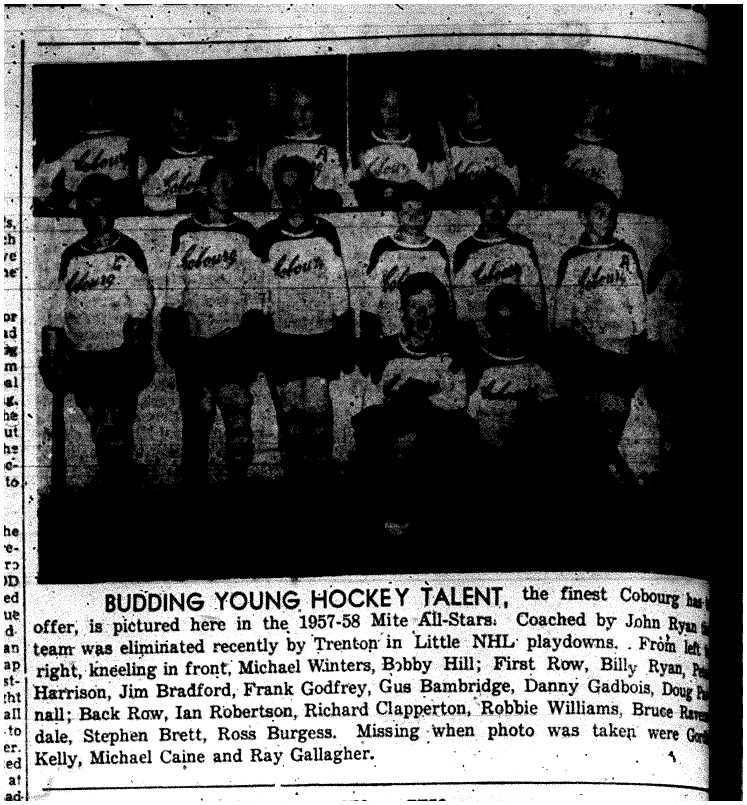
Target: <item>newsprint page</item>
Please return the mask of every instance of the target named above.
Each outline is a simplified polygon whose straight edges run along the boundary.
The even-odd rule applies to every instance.
[[[737,116],[741,8],[676,5],[6,5],[3,365],[3,800],[63,803],[488,803],[518,799],[657,802],[741,797],[741,556],[736,528],[736,331],[739,303]]]

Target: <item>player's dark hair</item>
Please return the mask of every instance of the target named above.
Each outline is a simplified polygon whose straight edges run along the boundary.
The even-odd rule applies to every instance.
[[[308,161],[299,156],[283,156],[274,163],[272,171],[274,184],[278,186],[283,173],[290,172],[294,172],[298,174],[303,183],[309,187],[313,184],[314,176],[314,166]]]
[[[431,291],[435,298],[441,313],[445,313],[448,309],[450,304],[448,291],[441,281],[433,274],[426,271],[422,271],[408,276],[401,282],[399,287],[400,299],[402,310],[406,307],[407,303],[411,297],[425,290]]]
[[[513,185],[507,177],[499,173],[492,173],[487,175],[479,181],[477,189],[477,195],[478,203],[481,205],[494,195],[498,195],[504,202],[510,213],[514,211],[516,204],[516,194]]]
[[[428,189],[423,185],[415,181],[409,181],[403,183],[396,188],[394,192],[395,206],[399,209],[406,201],[416,201],[422,203],[426,208],[431,209],[430,197]]]
[[[492,289],[488,295],[485,307],[485,318],[487,322],[491,321],[496,315],[498,309],[502,307],[509,308],[514,316],[526,322],[534,318],[535,310],[534,305],[530,297],[518,284],[499,284]]]
[[[200,172],[200,185],[207,188],[215,179],[220,173],[225,173],[235,177],[235,167],[229,160],[217,158],[212,158],[205,162]]]
[[[94,174],[86,175],[81,181],[76,192],[76,199],[78,203],[85,201],[91,198],[101,198],[103,203],[109,210],[113,212],[116,195],[116,190],[113,179],[105,174]]]
[[[581,211],[588,214],[593,205],[601,201],[608,204],[616,214],[619,210],[620,203],[616,195],[610,190],[602,185],[598,185],[595,183],[588,183],[589,185],[585,190],[582,197]]]

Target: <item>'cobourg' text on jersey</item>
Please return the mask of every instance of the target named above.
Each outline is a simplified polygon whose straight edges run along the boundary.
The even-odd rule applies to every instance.
[[[63,252],[60,268],[58,286],[52,301],[49,320],[50,326],[63,328],[73,347],[83,351],[111,350],[123,345],[123,326],[127,317],[144,318],[151,314],[154,306],[154,294],[143,252],[135,241],[116,231],[112,243],[97,251],[86,247],[83,239],[74,243]]]
[[[189,217],[175,227],[172,238],[171,257],[167,276],[165,306],[182,307],[189,316],[191,335],[209,337],[239,325],[243,313],[250,309],[264,309],[263,273],[260,262],[253,250],[255,230],[249,222],[236,218],[226,224],[205,224]]]

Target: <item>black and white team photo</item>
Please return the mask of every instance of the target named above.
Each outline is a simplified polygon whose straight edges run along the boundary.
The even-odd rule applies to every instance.
[[[46,65],[34,66],[34,210],[40,393],[40,577],[49,581],[279,575],[456,567],[442,534],[472,547],[457,560],[472,569],[523,566],[542,551],[550,567],[570,556],[608,556],[612,531],[635,536],[639,522],[667,521],[692,463],[688,454],[690,343],[697,206],[718,201],[705,198],[707,163],[693,158],[703,126],[687,115],[707,87],[700,65],[649,55],[558,50],[427,50],[195,61]]]

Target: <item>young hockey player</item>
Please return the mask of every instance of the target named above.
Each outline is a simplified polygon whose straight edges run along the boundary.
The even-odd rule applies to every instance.
[[[475,207],[480,188],[486,179],[495,176],[502,176],[509,180],[513,188],[514,194],[518,195],[520,187],[517,165],[509,163],[497,143],[489,127],[484,99],[481,93],[475,90],[468,90],[461,100],[462,105],[457,130],[450,140],[447,158],[450,159],[452,175],[443,188],[442,192],[450,207]]]
[[[514,464],[510,471],[515,471],[517,461],[528,468],[527,457],[535,452],[539,421],[543,404],[556,399],[557,395],[552,377],[534,358],[532,354],[537,345],[538,335],[536,312],[531,298],[518,285],[496,285],[490,292],[485,303],[485,327],[487,335],[471,368],[476,382],[469,403],[469,413],[477,422],[481,438],[486,444],[511,454],[506,464]]]
[[[348,282],[338,235],[333,225],[311,213],[311,198],[314,173],[311,164],[300,156],[281,157],[274,165],[273,181],[282,209],[280,216],[264,225],[258,233],[259,250],[263,260],[273,328],[272,352],[267,369],[275,400],[280,443],[290,475],[329,463],[333,450],[333,413],[328,381],[352,369],[353,323]]]
[[[564,205],[572,205],[592,191],[594,186],[605,188],[619,200],[623,195],[624,180],[617,153],[610,147],[609,136],[611,111],[609,105],[599,97],[593,94],[585,98],[582,122],[574,134],[574,143],[564,158],[558,186],[554,194],[558,202]]]
[[[131,138],[116,130],[112,122],[113,114],[108,104],[92,94],[87,98],[83,111],[83,122],[78,141],[57,158],[43,160],[37,168],[34,181],[34,196],[36,209],[49,214],[63,214],[75,211],[78,187],[84,178],[92,174],[108,176],[114,183],[110,200],[114,205],[113,214],[137,214],[143,205],[138,180],[138,156]]]
[[[427,227],[431,217],[427,190],[415,182],[408,182],[399,187],[396,194],[397,228],[393,235],[386,236],[377,241],[372,250],[360,300],[361,369],[366,371],[366,356],[380,337],[396,335],[401,329],[401,314],[400,285],[408,277],[420,272],[430,272],[438,278],[448,290],[451,298],[451,274],[448,254],[443,243],[427,235]]]
[[[343,167],[337,148],[330,144],[318,128],[318,124],[314,96],[310,91],[295,86],[289,93],[288,130],[282,142],[270,148],[264,160],[263,181],[272,192],[272,206],[277,209],[280,205],[273,181],[273,172],[276,162],[283,157],[294,156],[306,159],[314,168],[314,179],[312,191],[312,205],[314,209],[339,209],[345,201],[350,204],[348,197],[350,192],[345,181]]]
[[[351,182],[359,205],[363,207],[389,208],[396,196],[396,189],[404,183],[416,182],[431,190],[434,184],[433,168],[431,163],[416,145],[414,134],[404,113],[402,93],[399,89],[390,87],[382,91],[377,110],[376,124],[369,134],[368,141],[359,158],[359,166]]]
[[[425,488],[437,496],[456,467],[466,472],[466,456],[471,443],[472,426],[465,414],[467,403],[467,384],[465,370],[458,366],[450,346],[450,299],[446,287],[430,272],[420,272],[407,277],[399,286],[401,321],[399,332],[379,340],[371,359],[372,373],[379,376],[382,402],[365,408],[353,418],[356,441],[356,459],[369,500],[379,501],[382,515],[395,534],[405,530],[418,508],[418,488]]]
[[[221,411],[226,433],[226,461],[230,482],[242,482],[253,457],[251,418],[252,398],[251,386],[257,375],[263,339],[264,278],[261,264],[254,252],[255,229],[251,224],[235,217],[232,213],[236,184],[232,167],[216,159],[208,161],[202,169],[200,182],[205,194],[205,208],[198,213],[180,222],[174,229],[166,286],[165,305],[161,314],[161,350],[166,360],[175,370],[182,416],[184,477],[188,484],[204,484],[207,479],[210,437],[217,409]]]
[[[562,256],[558,271],[553,322],[561,380],[585,401],[590,430],[596,431],[599,455],[614,474],[625,478],[630,473],[617,448],[630,412],[632,398],[640,382],[638,362],[646,340],[646,297],[641,269],[635,249],[616,237],[617,202],[613,194],[598,187],[584,207],[584,231],[578,243]]]
[[[54,392],[72,392],[76,403],[89,421],[101,482],[114,485],[133,480],[133,430],[139,394],[152,381],[153,361],[151,340],[154,294],[143,252],[136,242],[115,228],[114,208],[116,196],[113,180],[107,176],[95,174],[83,178],[77,188],[76,205],[87,235],[66,248],[62,255],[58,283],[42,338],[41,372],[47,386]]]
[[[545,324],[547,312],[545,290],[541,272],[534,246],[529,239],[509,229],[508,225],[514,210],[515,197],[513,187],[505,176],[495,175],[484,180],[479,186],[477,195],[480,224],[475,233],[460,243],[454,252],[453,278],[457,318],[474,323],[483,338],[487,335],[485,328],[486,298],[493,288],[500,284],[512,284],[520,286],[529,296],[542,326]]]
[[[176,102],[170,108],[167,124],[168,131],[166,143],[149,154],[141,163],[141,174],[145,206],[148,211],[158,214],[166,214],[176,212],[191,212],[195,194],[200,186],[200,174],[210,156],[200,139],[193,113],[188,103]]]

